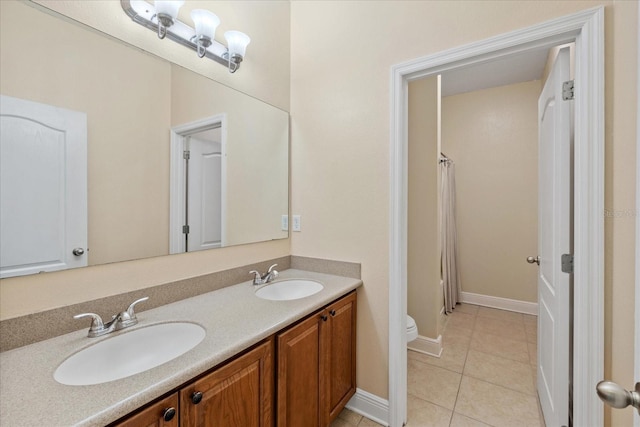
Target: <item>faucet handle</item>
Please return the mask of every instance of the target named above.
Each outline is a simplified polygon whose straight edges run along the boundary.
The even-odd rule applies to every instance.
[[[92,317],[92,322],[88,334],[91,337],[95,336],[95,333],[99,333],[105,329],[105,327],[101,317],[97,314],[93,313],[83,313],[74,316],[73,315],[74,319],[78,319],[86,317]]]
[[[275,270],[272,270],[279,264],[274,264],[270,266],[267,272],[267,274]],[[277,275],[277,270],[276,273]]]
[[[262,278],[261,274],[257,271],[255,270],[253,270],[248,273],[250,274],[254,274],[253,284],[255,285],[263,283],[262,282]]]
[[[139,303],[142,302],[146,301],[150,298],[148,296],[139,299],[130,304],[126,312],[133,318],[135,318],[134,306]]]
[[[141,302],[147,301],[150,297],[144,297],[137,300],[130,304],[126,311],[120,313],[120,317],[119,322],[118,329],[125,327],[134,325],[138,322],[136,314],[134,310],[135,305]]]

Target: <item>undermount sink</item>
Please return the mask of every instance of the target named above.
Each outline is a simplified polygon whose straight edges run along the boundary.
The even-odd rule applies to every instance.
[[[57,382],[67,385],[86,385],[99,384],[127,377],[153,368],[171,360],[185,353],[193,348],[203,340],[206,334],[205,329],[195,323],[179,322],[170,322],[145,327],[105,339],[70,356],[55,371],[54,378]]]
[[[322,284],[316,281],[304,279],[289,279],[287,280],[283,280],[266,285],[256,291],[256,296],[263,299],[277,301],[292,300],[299,299],[313,295],[319,292],[324,288]]]

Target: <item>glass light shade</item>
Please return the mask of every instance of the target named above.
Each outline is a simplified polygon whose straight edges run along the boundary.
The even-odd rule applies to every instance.
[[[220,19],[213,13],[207,10],[201,9],[193,9],[190,14],[195,26],[195,30],[196,36],[204,36],[214,40],[215,36],[216,29],[220,23]]]
[[[228,31],[223,34],[227,42],[230,58],[234,55],[239,55],[244,58],[247,46],[250,42],[250,37],[243,33],[239,31]]]
[[[184,3],[184,0],[155,0],[155,6],[157,14],[165,14],[171,16],[174,20],[177,16],[180,8]]]

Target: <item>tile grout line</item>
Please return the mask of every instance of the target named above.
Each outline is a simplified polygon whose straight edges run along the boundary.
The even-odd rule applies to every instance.
[[[478,378],[468,374],[464,374],[464,370],[462,374],[467,376],[467,377],[486,382],[495,386],[502,387],[502,388],[520,393],[524,395],[531,396],[537,395],[537,393],[533,395],[504,385],[495,383],[482,378]],[[507,360],[511,362],[526,364],[523,362],[515,361],[496,354],[488,353],[478,350],[473,350],[474,351],[491,356],[497,357],[503,360]],[[526,328],[524,324],[524,317],[521,315],[520,317],[523,329],[525,327],[525,344],[527,344],[527,352],[529,356],[528,340],[526,342]],[[472,341],[476,332],[475,323],[472,335]],[[526,363],[527,367],[532,366],[528,363]],[[468,359],[468,352],[472,350],[469,348],[467,354]],[[466,367],[466,357],[465,359],[465,369]],[[513,341],[519,341],[518,339]],[[502,320],[501,318],[497,320]]]
[[[502,335],[481,330],[477,328],[478,319],[481,318],[513,323],[516,327],[518,323],[525,333],[524,340],[515,339],[508,337],[514,341],[522,342],[526,345],[527,353],[527,362],[523,362],[519,360],[511,359],[500,354],[488,353],[481,350],[473,349],[474,351],[503,360],[515,363],[519,365],[523,364],[527,366],[530,379],[532,374],[531,367],[536,367],[531,362],[531,352],[526,323],[526,319],[524,315],[519,316],[519,321],[513,318],[507,319],[480,315],[480,307],[473,313],[458,311],[466,316],[459,316],[462,318],[469,316],[472,322],[472,328],[459,328],[470,332],[469,338],[465,340],[464,349],[465,353],[462,362],[462,368],[460,373],[448,367],[433,365],[425,361],[429,359],[428,354],[426,359],[418,358],[411,359],[423,366],[429,366],[433,368],[437,368],[460,375],[452,410],[418,396],[411,394],[414,398],[449,411],[451,411],[448,426],[451,427],[453,423],[453,419],[456,414],[487,425],[492,426],[493,425],[472,416],[466,415],[457,411],[457,405],[460,397],[462,380],[466,377],[477,381],[481,381],[504,390],[517,393],[526,398],[535,397],[539,409],[539,400],[535,391],[535,378],[534,381],[534,393],[530,393],[514,389],[507,385],[497,384],[487,380],[470,375],[466,371],[469,356],[469,352],[472,350],[471,344],[475,338],[479,338],[479,333],[485,333],[502,337]],[[455,317],[451,316],[446,319],[443,329],[443,338],[446,343],[446,332],[451,325],[449,321]]]
[[[456,398],[453,407],[449,423],[449,427],[450,427],[453,421],[454,414],[456,413],[456,409],[461,388],[461,384],[464,377],[464,373],[466,366],[469,351],[470,351],[471,342],[475,333],[476,322],[478,311],[477,309],[473,317],[473,324],[471,332],[464,359],[462,366],[462,371],[458,385],[458,389],[456,394]]]

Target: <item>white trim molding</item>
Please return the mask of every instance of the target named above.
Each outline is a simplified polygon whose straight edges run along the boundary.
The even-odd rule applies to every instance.
[[[414,341],[408,342],[407,346],[409,350],[417,352],[439,358],[441,356],[443,347],[442,346],[442,335],[438,335],[438,339],[435,339],[419,335]]]
[[[384,426],[389,426],[389,401],[381,398],[375,395],[358,388],[357,388],[354,396],[349,401],[346,406],[348,409],[361,415]]]
[[[510,299],[479,294],[466,292],[461,292],[461,302],[487,307],[510,311],[537,316],[538,312],[538,304],[519,300]]]
[[[406,280],[407,256],[407,138],[408,116],[407,91],[409,81],[535,49],[547,48],[570,42],[576,41],[575,101],[574,206],[574,280],[576,284],[574,295],[574,322],[573,425],[603,425],[603,406],[594,390],[597,382],[603,378],[604,362],[604,85],[604,7],[600,6],[519,30],[396,65],[391,68],[390,91],[391,106],[390,115],[389,312],[389,426],[400,427],[406,421],[407,389],[406,334],[407,297]]]
[[[635,374],[634,382],[640,382],[640,42],[637,47],[637,99],[636,142],[636,228],[635,279],[635,364],[634,370]],[[634,427],[640,427],[640,413],[635,410],[634,417]],[[638,15],[637,26],[639,41],[640,39],[640,4],[638,7]]]

